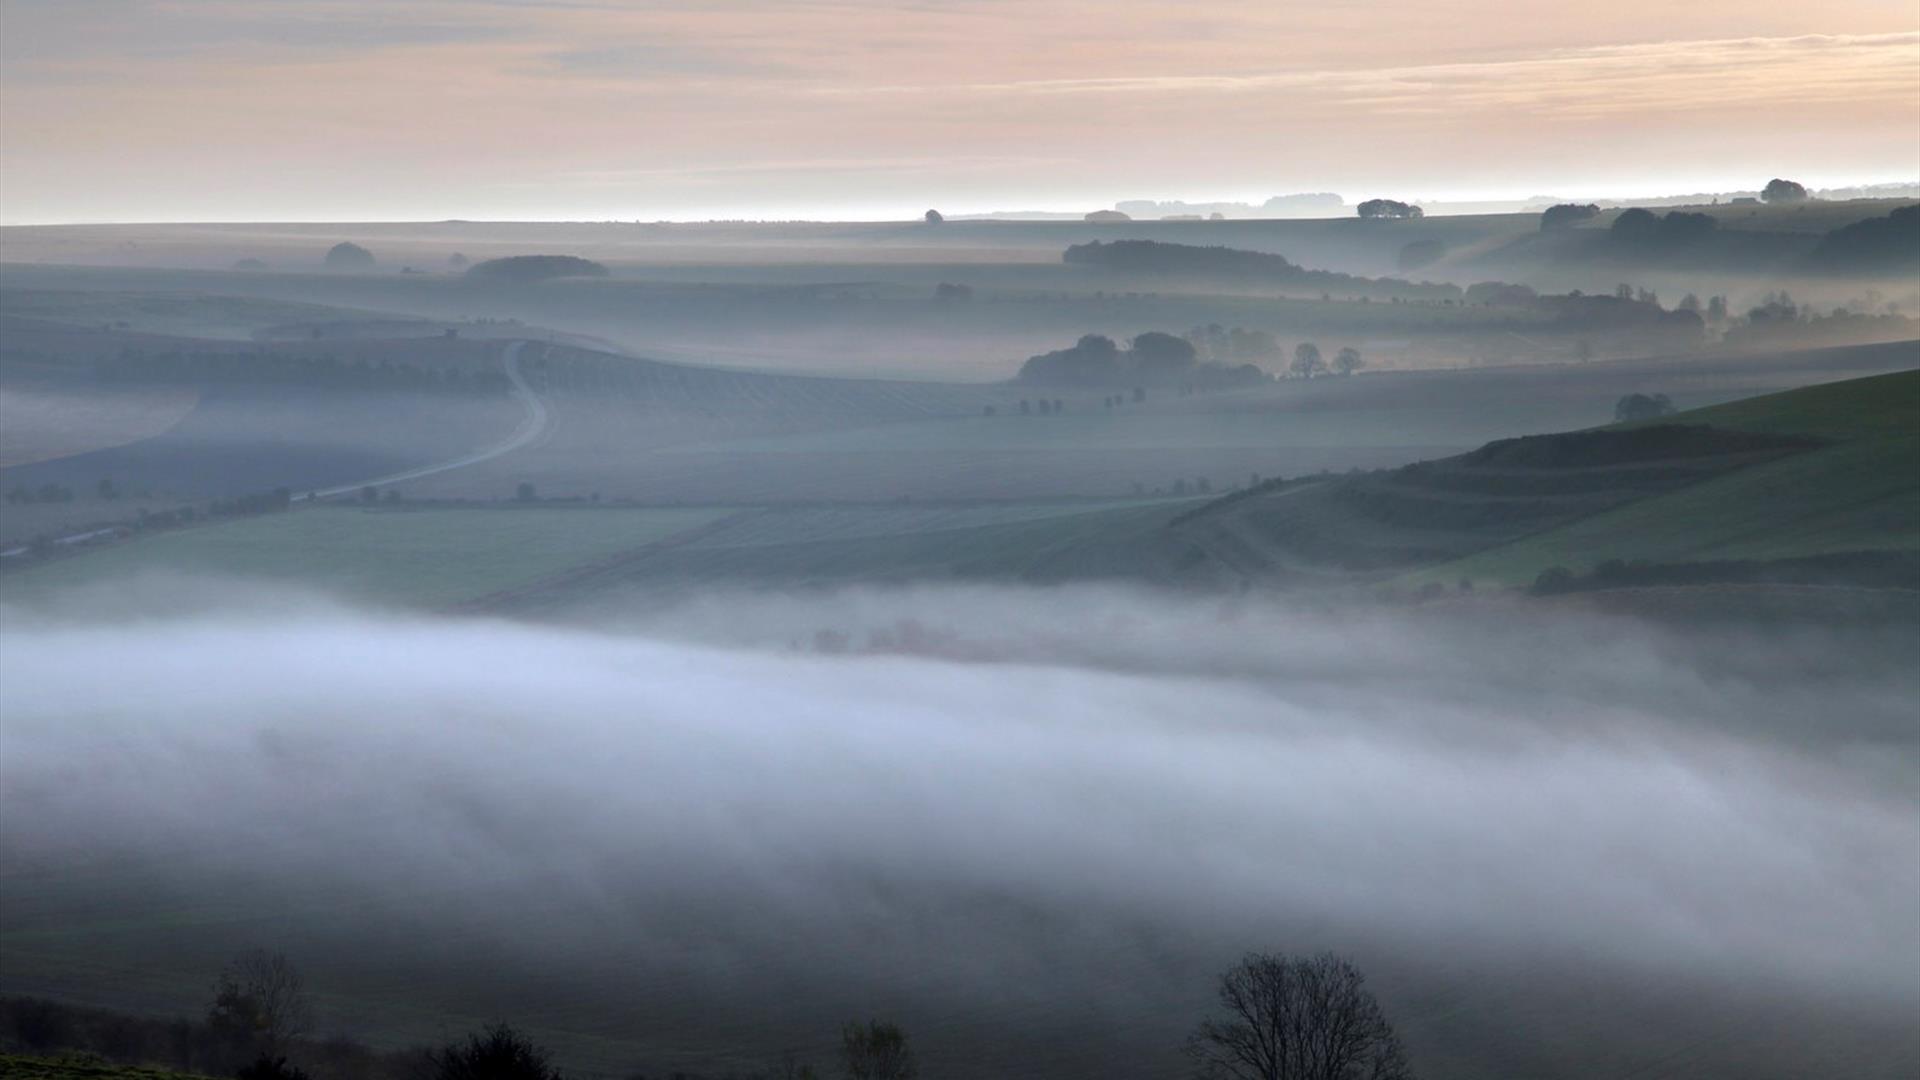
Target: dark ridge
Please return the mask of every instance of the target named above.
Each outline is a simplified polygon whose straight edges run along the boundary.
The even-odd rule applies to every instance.
[[[1129,273],[1180,274],[1240,279],[1332,293],[1411,297],[1458,298],[1462,291],[1453,285],[1412,282],[1395,278],[1375,279],[1302,267],[1280,255],[1218,246],[1199,246],[1144,240],[1119,240],[1108,242],[1098,241],[1070,246],[1063,254],[1063,262]]]
[[[1453,460],[1463,467],[1542,469],[1594,468],[1634,463],[1718,455],[1808,449],[1825,444],[1822,440],[1804,436],[1766,434],[1719,429],[1708,426],[1671,424],[1621,429],[1604,429],[1558,434],[1527,436],[1494,441]]]
[[[609,273],[607,267],[597,262],[569,255],[522,255],[489,260],[476,264],[466,271],[465,277],[478,281],[517,284],[529,284],[553,279],[571,277],[608,277]]]

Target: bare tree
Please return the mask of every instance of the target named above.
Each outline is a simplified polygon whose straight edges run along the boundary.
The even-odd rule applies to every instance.
[[[842,1031],[842,1049],[846,1076],[851,1080],[915,1080],[918,1076],[917,1062],[902,1030],[891,1022],[874,1020],[864,1025],[857,1022],[849,1022]]]
[[[1188,1040],[1187,1053],[1196,1063],[1196,1075],[1207,1080],[1411,1080],[1402,1048],[1373,993],[1365,987],[1363,974],[1349,961],[1330,952],[1307,958],[1254,952],[1221,976],[1218,994],[1224,1017],[1203,1021]]]
[[[256,948],[237,955],[216,979],[208,1025],[242,1042],[257,1043],[268,1057],[282,1053],[291,1041],[306,1033],[311,1022],[311,1007],[300,975],[283,953]]]

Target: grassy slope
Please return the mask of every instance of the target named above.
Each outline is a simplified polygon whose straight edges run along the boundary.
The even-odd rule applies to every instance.
[[[1508,584],[1529,582],[1542,570],[1559,564],[1582,572],[1607,559],[1677,562],[1735,559],[1763,560],[1855,551],[1920,551],[1920,371],[1910,371],[1791,391],[1685,413],[1681,421],[1770,434],[1806,434],[1834,440],[1833,445],[1711,479],[1700,484],[1643,500],[1415,574],[1412,581],[1468,579]]]
[[[562,570],[660,540],[733,512],[726,509],[477,509],[369,510],[328,506],[163,533],[11,573],[0,579],[0,599],[38,599],[57,589],[158,573],[234,576],[284,581],[395,603],[432,605],[451,603],[519,585]]]
[[[73,1059],[43,1058],[0,1054],[0,1076],[15,1080],[194,1080],[194,1075],[161,1069]]]

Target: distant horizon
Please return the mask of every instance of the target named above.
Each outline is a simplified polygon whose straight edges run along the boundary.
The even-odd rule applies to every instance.
[[[357,216],[294,218],[235,217],[67,220],[15,220],[0,218],[0,228],[185,226],[202,225],[274,225],[581,224],[697,225],[706,224],[881,224],[918,222],[929,208],[949,219],[989,220],[997,216],[1029,214],[1070,215],[1113,209],[1121,203],[1146,201],[1185,205],[1242,204],[1257,208],[1268,199],[1320,193],[1339,195],[1349,211],[1365,198],[1392,197],[1425,207],[1514,205],[1513,213],[1525,212],[1524,205],[1555,201],[1593,201],[1613,204],[1654,203],[1683,198],[1724,199],[1757,193],[1765,180],[1750,186],[1650,194],[1642,190],[1627,194],[1584,192],[1574,194],[1536,193],[1523,196],[1469,192],[1439,197],[1389,195],[1372,192],[1356,197],[1340,192],[1276,192],[1261,196],[1129,195],[1094,206],[1060,203],[986,209],[953,209],[931,206],[912,211],[879,210],[836,216],[793,215],[716,212],[710,216],[533,216],[499,217],[460,215],[441,217],[391,217]],[[1883,179],[1847,179],[1818,183],[1782,173],[1783,178],[1800,181],[1817,196],[1822,191],[1908,186],[1920,187],[1920,176]],[[1241,218],[1236,220],[1320,220],[1341,214]],[[1451,215],[1443,211],[1433,216],[1463,216],[1494,211],[1467,210]],[[1858,197],[1898,199],[1906,195],[1868,195]]]

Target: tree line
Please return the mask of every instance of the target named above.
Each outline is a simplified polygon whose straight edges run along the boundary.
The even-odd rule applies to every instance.
[[[503,1021],[435,1046],[380,1052],[345,1037],[315,1038],[312,1000],[301,972],[281,953],[255,948],[240,953],[217,974],[203,1018],[151,1019],[34,998],[0,999],[0,1050],[38,1056],[80,1053],[115,1062],[246,1080],[567,1080],[548,1049]],[[1257,952],[1248,954],[1216,978],[1214,1007],[1192,1030],[1183,1048],[1196,1080],[1412,1080],[1403,1044],[1361,972],[1349,959],[1329,953],[1304,956]],[[729,1074],[731,1080],[919,1080],[920,1057],[903,1027],[886,1019],[861,1019],[842,1026],[831,1063],[821,1067],[787,1053],[762,1072]],[[702,1080],[697,1074],[635,1071],[628,1080]]]

